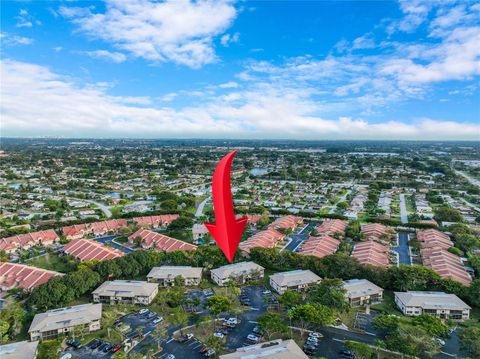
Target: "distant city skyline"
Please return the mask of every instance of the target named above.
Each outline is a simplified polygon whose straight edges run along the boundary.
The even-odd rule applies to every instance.
[[[480,140],[480,1],[360,1],[278,2],[166,1],[115,1],[1,2],[1,58],[0,136],[9,137],[57,136],[75,138],[191,138],[333,140]]]

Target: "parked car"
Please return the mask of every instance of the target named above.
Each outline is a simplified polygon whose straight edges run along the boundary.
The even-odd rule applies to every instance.
[[[67,353],[63,355],[63,357],[62,355],[60,359],[70,359],[72,358],[72,354],[71,353]]]
[[[149,312],[149,309],[143,308],[145,309],[141,309],[138,313],[141,315],[146,313]]]
[[[320,338],[324,336],[320,333],[316,332],[311,332],[310,334],[309,332],[309,337],[311,337]]]
[[[67,345],[72,347],[76,349],[79,349],[81,347],[81,343],[80,342],[75,340],[71,338],[66,341],[66,343]]]
[[[162,320],[163,322],[163,317],[156,317],[153,321],[154,324],[157,324],[161,322]]]
[[[344,349],[339,352],[341,358],[354,358],[354,356],[352,352],[348,350]]]
[[[224,338],[225,336],[222,332],[218,332],[218,331],[216,332],[212,335],[218,338]]]
[[[215,356],[215,350],[213,349],[209,349],[208,351],[204,353],[204,356],[209,357],[213,356],[214,354]]]
[[[260,336],[254,334],[250,334],[247,336],[247,340],[254,342],[256,342],[260,340]]]
[[[91,350],[95,350],[96,349],[101,345],[102,345],[102,341],[98,340],[100,339],[95,339],[93,340],[92,341],[88,346]]]
[[[116,345],[115,347],[110,350],[112,351],[110,352],[115,353],[121,349],[122,349],[123,346],[121,345]]]
[[[175,355],[171,354],[168,355],[164,358],[169,359],[175,359]]]
[[[261,327],[259,326],[255,326],[252,331],[254,332],[252,333],[258,334],[262,334],[263,331]]]

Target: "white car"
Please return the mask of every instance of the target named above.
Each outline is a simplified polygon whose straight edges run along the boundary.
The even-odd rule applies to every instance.
[[[253,334],[249,334],[247,337],[248,340],[255,342],[256,342],[261,338],[258,336]]]
[[[216,332],[212,335],[218,338],[223,338],[226,336],[222,333],[220,332]]]
[[[166,359],[175,359],[175,355],[171,354],[169,354],[169,355],[164,358]]]
[[[139,314],[144,314],[148,312],[150,310],[145,308],[143,310],[142,308],[139,312]]]
[[[227,320],[227,324],[233,325],[237,325],[238,323],[238,322],[237,318],[232,318],[234,317],[230,318]]]
[[[442,346],[444,346],[446,344],[445,341],[439,338],[435,338],[436,341]]]
[[[153,323],[156,324],[161,323],[159,322],[163,321],[163,317],[157,317],[154,321],[153,319]]]
[[[72,358],[72,354],[68,353],[64,354],[60,359],[70,359]]]
[[[310,334],[309,332],[309,337],[319,338],[323,337],[323,335],[317,332],[311,332]]]

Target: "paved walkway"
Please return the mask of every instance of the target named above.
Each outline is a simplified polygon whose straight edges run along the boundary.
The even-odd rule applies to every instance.
[[[403,194],[400,194],[400,212],[401,222],[404,224],[408,223],[408,214],[406,206],[405,194],[401,193]]]

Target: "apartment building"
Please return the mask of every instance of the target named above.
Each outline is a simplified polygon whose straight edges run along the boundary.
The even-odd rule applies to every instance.
[[[298,251],[298,254],[315,256],[321,258],[332,254],[336,252],[340,244],[340,241],[328,235],[323,235],[319,237],[310,237],[303,243]]]
[[[132,245],[139,237],[141,240],[141,246],[146,249],[153,248],[159,251],[170,252],[177,250],[195,250],[198,248],[195,245],[172,238],[162,234],[148,230],[140,229],[134,233],[127,238]]]
[[[261,231],[250,237],[246,240],[240,243],[239,248],[243,251],[249,253],[251,249],[255,247],[272,248],[276,247],[279,242],[285,238],[285,234],[282,233],[274,229],[271,228],[266,230]]]
[[[343,288],[346,290],[345,295],[347,298],[349,303],[352,307],[359,306],[381,302],[383,299],[383,289],[376,285],[365,279],[353,279],[351,280],[347,280],[343,282]]]
[[[321,278],[310,270],[295,270],[287,272],[282,272],[271,275],[269,279],[272,287],[277,293],[282,294],[287,290],[291,290],[299,292],[307,290],[310,287],[321,282]]]
[[[0,290],[5,291],[16,288],[20,288],[26,291],[30,291],[35,288],[46,282],[55,276],[62,275],[64,274],[27,265],[12,263],[0,262]]]
[[[143,281],[121,280],[116,280],[114,281],[107,281],[105,282],[92,292],[94,302],[99,303],[115,304],[119,303],[138,304],[146,305],[150,304],[158,293],[158,284]]]
[[[124,253],[120,251],[110,247],[104,245],[94,240],[84,239],[75,239],[66,244],[63,249],[64,252],[73,256],[81,261],[85,261],[96,260],[101,261],[106,260],[110,260],[124,255]]]
[[[163,266],[159,267],[153,267],[147,276],[148,282],[152,282],[156,283],[160,286],[166,287],[175,285],[175,278],[179,277],[183,278],[184,282],[186,286],[192,286],[199,285],[201,281],[203,268],[202,267],[180,266]]]
[[[395,302],[402,313],[408,316],[417,316],[423,314],[428,314],[433,315],[442,319],[463,320],[469,319],[470,311],[471,307],[469,306],[454,294],[449,294],[442,292],[414,291],[408,291],[406,292],[395,292]]]
[[[211,278],[214,282],[220,286],[223,286],[227,281],[231,280],[239,284],[242,284],[248,281],[252,280],[256,280],[260,279],[264,277],[264,268],[261,266],[253,262],[240,262],[220,267],[216,269],[211,270]]]
[[[38,340],[55,338],[61,335],[66,335],[77,327],[80,327],[87,333],[99,330],[101,326],[100,322],[102,315],[102,304],[93,304],[89,303],[70,307],[55,309],[35,315],[28,332],[32,341]]]

